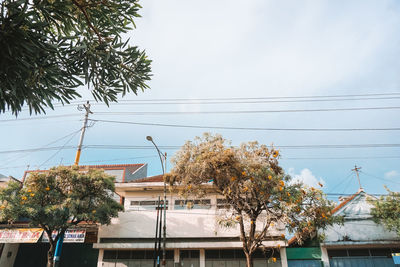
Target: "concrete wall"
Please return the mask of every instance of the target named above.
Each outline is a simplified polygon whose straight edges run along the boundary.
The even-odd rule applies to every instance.
[[[19,245],[20,244],[14,244],[8,243],[10,244],[4,244],[3,250],[0,257],[0,266],[3,267],[13,267],[16,256],[18,251]]]

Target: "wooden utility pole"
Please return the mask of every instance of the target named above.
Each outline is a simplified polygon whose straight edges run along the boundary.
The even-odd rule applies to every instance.
[[[354,169],[351,170],[357,173],[356,174],[359,184],[359,190],[363,190],[363,188],[362,188],[359,176],[359,172],[361,168],[362,167],[357,167],[356,164]]]
[[[91,114],[94,113],[90,111],[90,105],[88,100],[87,103],[82,106],[78,106],[78,110],[83,110],[84,108],[86,112],[85,114],[83,126],[81,130],[81,133],[77,151],[75,160],[74,165],[79,165],[79,163],[81,152],[83,142],[85,131],[87,127],[88,117],[90,112]]]

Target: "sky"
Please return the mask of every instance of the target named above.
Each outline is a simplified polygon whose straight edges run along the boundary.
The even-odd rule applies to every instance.
[[[78,101],[92,100],[90,119],[157,124],[249,128],[347,128],[399,128],[400,86],[400,15],[400,4],[393,0],[367,1],[276,1],[254,0],[245,1],[227,0],[210,1],[142,0],[141,18],[136,19],[136,29],[127,34],[131,44],[145,50],[152,62],[153,77],[149,84],[151,89],[121,98],[120,102],[109,107],[95,102],[86,87],[77,89],[84,97]],[[161,174],[161,167],[156,151],[146,139],[149,134],[170,160],[178,147],[207,131],[221,134],[234,145],[253,140],[280,148],[282,167],[295,179],[314,185],[321,181],[325,193],[352,194],[360,188],[353,170],[355,165],[362,167],[360,177],[361,185],[368,193],[381,194],[385,192],[384,185],[394,191],[400,191],[400,158],[399,135],[397,130],[365,131],[306,131],[190,128],[98,122],[91,122],[84,139],[84,144],[93,146],[83,150],[80,164],[149,163],[148,175]],[[25,170],[42,169],[61,164],[67,165],[73,163],[84,113],[74,104],[47,111],[47,115],[30,116],[26,110],[16,119],[9,113],[0,114],[0,174],[21,178]],[[335,96],[338,95],[364,95],[364,97],[330,98],[336,101],[296,101],[288,102],[289,98],[279,98],[277,102],[270,102],[272,97]],[[262,111],[367,108],[372,107],[394,107],[390,109],[295,112],[233,113],[239,111]],[[385,147],[320,148],[298,148],[305,145],[357,145],[385,144]],[[33,151],[14,151],[47,147],[62,147],[63,149]],[[109,145],[113,148],[95,148],[94,145]],[[192,112],[229,112],[208,114]],[[195,99],[231,99],[217,101]],[[156,112],[152,114],[140,114],[136,112]],[[389,93],[394,95],[373,96]],[[174,167],[168,162],[168,169]]]

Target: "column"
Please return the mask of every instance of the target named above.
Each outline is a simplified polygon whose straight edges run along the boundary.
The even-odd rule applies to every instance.
[[[321,247],[321,261],[323,262],[323,266],[326,267],[330,267],[329,259],[327,249],[326,247],[322,247],[321,245],[320,249]]]
[[[179,249],[174,249],[174,266],[177,267],[179,266],[180,258],[180,253]]]
[[[103,261],[104,249],[99,249],[99,253],[97,267],[102,267],[103,265]]]
[[[200,249],[200,254],[199,252],[200,259],[199,257],[200,262],[199,267],[205,267],[205,249]]]
[[[280,250],[281,266],[284,267],[288,267],[288,264],[286,252],[286,247],[281,247]]]

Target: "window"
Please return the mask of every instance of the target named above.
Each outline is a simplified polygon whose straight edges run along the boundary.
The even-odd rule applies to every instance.
[[[154,257],[154,250],[105,250],[104,253],[103,259],[106,260],[124,260],[153,259]],[[174,251],[172,250],[166,250],[166,259],[169,260],[173,260],[174,256]]]
[[[217,209],[230,209],[231,207],[229,203],[228,203],[226,199],[217,199]]]
[[[175,204],[174,209],[178,210],[185,209],[207,209],[211,208],[211,200],[209,199],[204,199],[200,200],[175,200]]]
[[[353,257],[391,257],[391,253],[397,249],[385,248],[372,248],[370,249],[332,249],[328,250],[328,254],[330,258],[334,258]]]
[[[216,249],[214,250],[206,250],[205,252],[205,256],[206,260],[215,259],[245,259],[245,255],[242,249]],[[277,258],[280,258],[280,253],[275,251],[272,255],[272,251],[264,251],[261,249],[257,249],[253,254],[253,259],[264,259],[273,256]]]
[[[183,259],[190,259],[188,258],[194,259],[192,258],[196,259],[199,258],[200,254],[199,255],[199,250],[180,250],[180,258]]]
[[[131,201],[130,204],[130,209],[143,210],[153,210],[157,209],[158,204],[158,200],[140,200],[138,201]],[[159,205],[163,205],[163,200],[161,200]],[[168,204],[169,206],[168,200],[166,202],[167,208],[168,210]]]

